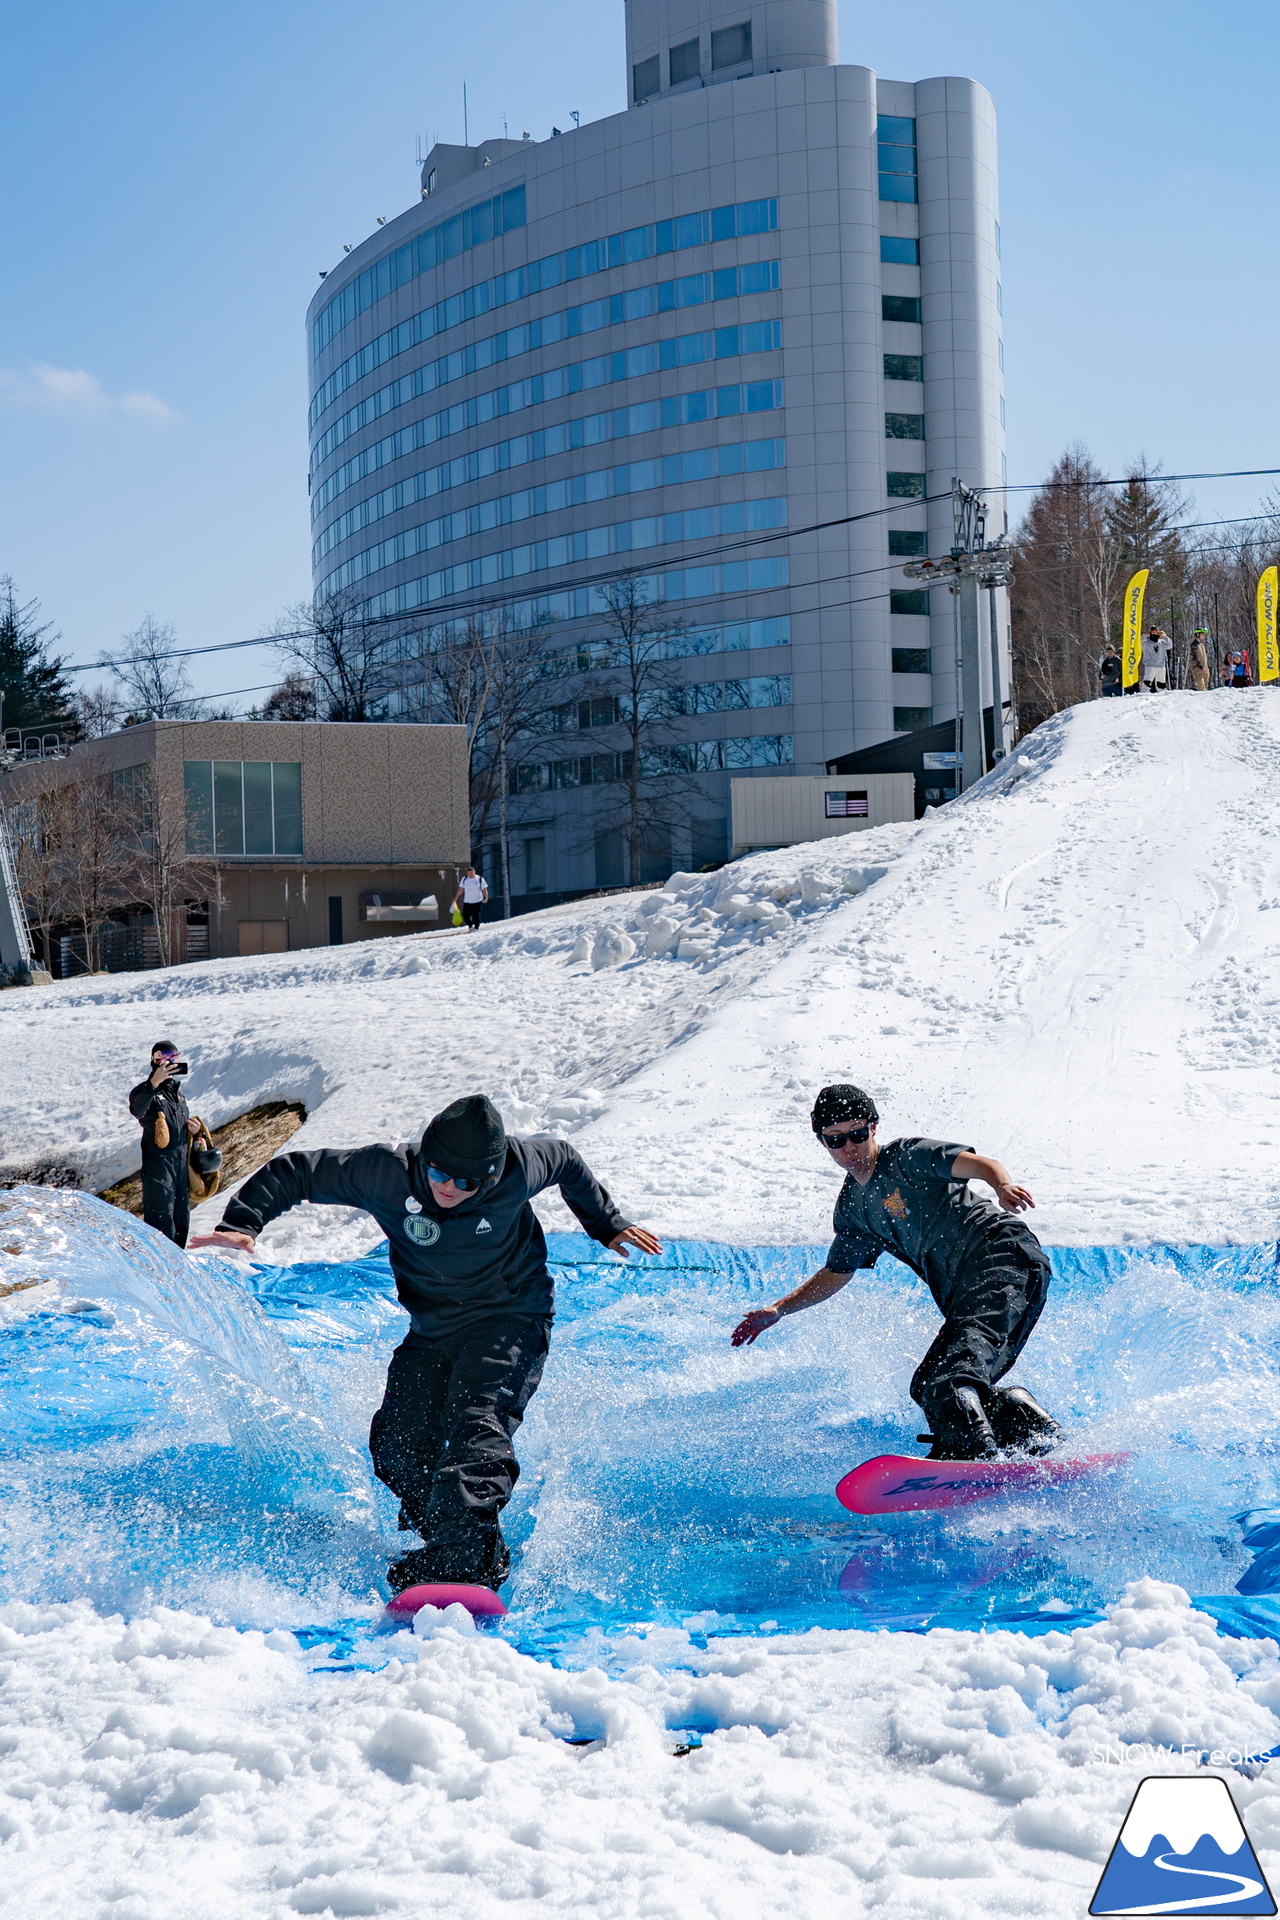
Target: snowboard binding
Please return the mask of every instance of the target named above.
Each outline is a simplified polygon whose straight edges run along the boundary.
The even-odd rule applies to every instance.
[[[934,1431],[916,1436],[919,1442],[931,1446],[927,1458],[932,1461],[965,1461],[1044,1456],[1063,1439],[1063,1429],[1026,1389],[1021,1387],[980,1389],[969,1384],[951,1387],[928,1408]]]

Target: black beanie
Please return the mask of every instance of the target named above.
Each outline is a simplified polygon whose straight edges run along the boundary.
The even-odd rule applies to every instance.
[[[507,1136],[501,1116],[487,1096],[476,1094],[455,1101],[434,1117],[423,1135],[420,1152],[426,1164],[447,1173],[480,1180],[501,1175],[506,1152]]]
[[[811,1122],[814,1133],[820,1136],[824,1128],[845,1121],[876,1123],[880,1118],[873,1098],[857,1086],[847,1083],[836,1083],[825,1087],[819,1092],[812,1111]]]

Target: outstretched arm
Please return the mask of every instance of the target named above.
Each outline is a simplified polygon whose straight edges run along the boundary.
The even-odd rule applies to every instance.
[[[628,1258],[629,1246],[654,1256],[662,1251],[661,1243],[648,1231],[627,1222],[608,1192],[570,1143],[549,1135],[526,1136],[519,1144],[531,1195],[553,1184],[558,1185],[563,1199],[591,1237]]]
[[[830,1298],[848,1283],[852,1273],[839,1273],[825,1266],[798,1287],[768,1308],[753,1310],[742,1319],[730,1336],[734,1348],[754,1343],[759,1334],[782,1318],[817,1305]]]
[[[1002,1208],[1015,1213],[1034,1207],[1034,1199],[1025,1187],[1015,1184],[1004,1165],[993,1158],[966,1151],[956,1156],[951,1169],[952,1177],[958,1180],[981,1179],[993,1189]]]
[[[373,1195],[371,1189],[376,1169],[371,1163],[381,1150],[375,1148],[296,1152],[274,1158],[252,1176],[228,1202],[215,1234],[190,1238],[188,1247],[231,1246],[253,1253],[257,1236],[268,1223],[302,1201],[367,1208]]]

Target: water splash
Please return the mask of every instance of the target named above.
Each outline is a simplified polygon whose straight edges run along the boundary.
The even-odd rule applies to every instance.
[[[598,1629],[735,1628],[1006,1623],[1048,1628],[1095,1617],[1132,1577],[1176,1580],[1234,1630],[1276,1632],[1280,1595],[1234,1592],[1251,1558],[1232,1515],[1280,1508],[1280,1453],[1271,1418],[1280,1385],[1280,1302],[1274,1248],[1072,1250],[1055,1256],[1056,1281],[1045,1316],[1017,1372],[1069,1425],[1073,1451],[1131,1451],[1132,1465],[1106,1484],[954,1511],[863,1522],[839,1508],[832,1489],[847,1467],[876,1452],[913,1452],[920,1419],[905,1386],[938,1321],[921,1283],[886,1260],[824,1308],[772,1330],[754,1348],[734,1353],[727,1333],[745,1308],[785,1290],[821,1262],[822,1250],[673,1245],[659,1263],[622,1262],[577,1235],[551,1235],[559,1303],[550,1363],[518,1441],[523,1472],[506,1519],[516,1556],[512,1629],[526,1645],[553,1648]],[[19,1188],[0,1202],[0,1278],[43,1283],[0,1300],[0,1494],[6,1509],[0,1593],[58,1599],[80,1592],[117,1607],[161,1597],[252,1623],[368,1619],[385,1559],[410,1542],[396,1533],[394,1501],[371,1480],[364,1441],[392,1348],[405,1329],[383,1248],[357,1262],[241,1272],[214,1258],[194,1260],[84,1195]]]

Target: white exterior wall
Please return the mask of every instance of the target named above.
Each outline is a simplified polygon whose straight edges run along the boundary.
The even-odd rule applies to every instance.
[[[399,511],[343,541],[316,565],[317,585],[346,559],[408,527],[516,490],[666,454],[772,436],[786,440],[786,469],[688,482],[562,511],[451,541],[435,553],[389,564],[367,581],[371,596],[446,564],[634,516],[786,495],[789,537],[738,548],[732,557],[786,555],[787,586],[685,602],[673,610],[698,626],[789,614],[791,646],[688,658],[679,670],[688,681],[791,674],[793,706],[702,715],[679,724],[673,738],[789,735],[796,775],[818,774],[829,758],[891,737],[896,707],[930,708],[935,722],[955,714],[951,596],[934,588],[931,618],[889,614],[888,589],[912,586],[888,560],[887,528],[928,526],[931,553],[946,552],[952,540],[949,502],[885,512],[887,469],[923,471],[931,493],[947,492],[956,471],[972,485],[999,485],[1002,475],[994,111],[989,96],[973,81],[880,82],[868,67],[810,64],[754,73],[725,84],[686,84],[625,112],[508,153],[419,203],[357,248],[316,294],[307,326],[351,277],[420,230],[523,181],[528,224],[460,255],[394,291],[345,327],[312,368],[312,391],[356,349],[422,309],[491,275],[594,239],[705,209],[776,197],[778,228],[612,268],[499,308],[405,352],[349,387],[315,424],[319,437],[335,417],[402,374],[526,320],[607,295],[725,266],[778,258],[780,289],[624,322],[463,376],[360,429],[315,469],[313,490],[342,463],[403,425],[504,383],[637,344],[769,318],[782,320],[782,349],[617,381],[454,434],[346,489],[317,520],[312,533],[401,478],[511,435],[664,396],[781,377],[786,401],[780,411],[673,427],[555,455]],[[586,788],[513,801],[514,831],[545,835],[548,889],[595,885],[591,830],[604,790]],[[661,546],[503,582],[493,593],[545,595],[628,564],[663,574],[730,541],[714,538]],[[877,199],[876,113],[917,119],[919,206]],[[741,16],[708,0],[632,0],[629,54]],[[767,0],[752,11],[755,46],[826,33],[827,0]],[[728,821],[729,771],[699,775],[693,813]],[[622,744],[604,727],[547,743],[546,758],[606,751]],[[924,353],[926,383],[884,382],[883,353]],[[880,233],[920,237],[921,266],[881,264]],[[923,326],[881,321],[882,293],[919,294]],[[925,413],[927,440],[885,440],[885,410]],[[891,647],[932,647],[932,678],[891,672]],[[424,625],[486,597],[477,590],[423,616]],[[553,635],[555,645],[600,629],[589,620]],[[672,855],[677,866],[691,857],[678,829]]]

